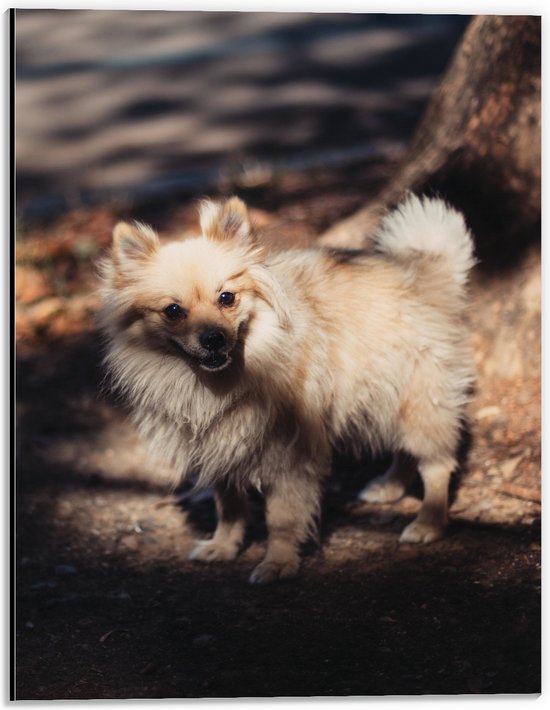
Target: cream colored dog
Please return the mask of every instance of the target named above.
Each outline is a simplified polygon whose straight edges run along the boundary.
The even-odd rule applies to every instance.
[[[423,543],[441,538],[447,518],[449,480],[453,470],[464,407],[472,384],[472,362],[464,320],[466,275],[473,264],[472,241],[461,215],[439,201],[410,196],[381,226],[373,253],[335,251],[311,248],[269,255],[252,229],[244,203],[234,197],[222,204],[204,202],[201,211],[202,235],[161,246],[153,230],[139,223],[115,226],[112,253],[104,265],[104,306],[100,321],[108,342],[106,362],[114,386],[129,399],[138,428],[157,453],[185,474],[197,473],[199,486],[214,486],[219,520],[213,539],[199,542],[189,557],[202,561],[231,560],[239,554],[245,530],[247,489],[254,485],[265,495],[268,539],[266,556],[252,573],[251,582],[266,583],[298,573],[300,544],[315,530],[323,479],[329,472],[332,447],[346,441],[357,451],[395,452],[395,461],[387,474],[371,482],[360,495],[368,502],[385,502],[400,499],[412,474],[419,470],[426,494],[418,517],[403,530],[401,541]]]

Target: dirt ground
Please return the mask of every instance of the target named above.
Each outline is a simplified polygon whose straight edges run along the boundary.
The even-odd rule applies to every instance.
[[[189,497],[186,490],[171,494],[172,472],[148,458],[127,421],[123,406],[101,391],[101,343],[93,324],[98,301],[94,262],[108,243],[111,227],[129,207],[108,206],[91,211],[75,210],[53,223],[23,230],[16,243],[17,416],[15,691],[17,699],[152,698],[538,693],[540,689],[540,252],[536,242],[516,255],[513,267],[492,270],[482,263],[473,276],[471,317],[478,375],[477,393],[469,409],[470,424],[464,438],[462,471],[454,478],[450,528],[444,540],[421,547],[397,544],[399,534],[419,506],[419,489],[394,506],[357,505],[354,498],[367,479],[382,470],[387,461],[355,462],[335,454],[334,474],[327,484],[321,546],[308,552],[298,579],[265,588],[249,586],[246,578],[261,556],[265,538],[260,499],[246,549],[236,562],[209,566],[185,559],[194,538],[207,536],[214,527],[213,501],[209,496]],[[304,180],[290,175],[280,185],[245,193],[256,219],[271,239],[296,244],[308,243],[340,214],[354,210],[364,198],[357,176],[345,176],[352,188],[335,190],[332,177],[319,173]],[[166,237],[193,228],[196,217],[192,200],[173,207],[145,208],[131,216],[151,219]]]

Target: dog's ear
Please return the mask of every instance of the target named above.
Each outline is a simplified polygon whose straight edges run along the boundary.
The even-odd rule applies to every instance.
[[[155,232],[148,226],[138,222],[131,224],[120,222],[115,227],[113,231],[113,246],[112,251],[115,264],[122,267],[135,265],[148,259],[157,249],[159,245],[159,241]]]
[[[291,309],[288,297],[284,290],[268,269],[259,264],[251,266],[249,272],[253,280],[255,294],[267,303],[277,315],[280,325],[284,328],[288,328],[292,322]]]
[[[203,201],[200,207],[200,225],[204,236],[215,241],[231,241],[237,244],[248,245],[253,239],[253,232],[247,208],[245,204],[237,197],[233,197],[222,203],[217,203],[207,200]]]

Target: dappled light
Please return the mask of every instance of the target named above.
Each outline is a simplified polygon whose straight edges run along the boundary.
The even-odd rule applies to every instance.
[[[234,561],[209,564],[187,559],[196,540],[210,538],[217,524],[213,490],[196,490],[165,462],[154,458],[136,432],[125,401],[110,391],[103,363],[106,346],[98,327],[100,264],[110,249],[112,230],[119,220],[146,222],[158,230],[161,244],[199,233],[198,199],[237,194],[249,203],[252,223],[270,250],[315,245],[336,223],[339,239],[349,237],[343,221],[381,193],[398,169],[414,129],[470,18],[457,16],[212,13],[17,11],[17,232],[15,236],[16,417],[16,694],[17,700],[528,693],[540,690],[541,361],[540,344],[540,236],[535,212],[528,231],[502,236],[491,227],[501,222],[475,204],[476,184],[470,182],[465,203],[477,207],[475,246],[480,263],[472,270],[468,313],[476,376],[473,399],[467,406],[456,472],[452,476],[448,528],[445,538],[423,546],[398,542],[401,532],[418,514],[424,493],[419,476],[398,503],[365,503],[357,495],[390,464],[389,452],[357,459],[346,450],[336,450],[324,488],[318,538],[306,544],[298,578],[259,588],[247,582],[264,555],[267,535],[263,496],[251,490],[250,517],[241,554]]]

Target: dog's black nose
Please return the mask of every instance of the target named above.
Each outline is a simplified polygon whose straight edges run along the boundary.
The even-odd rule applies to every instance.
[[[227,341],[226,335],[224,331],[218,328],[211,328],[202,332],[199,337],[200,344],[206,349],[212,352],[218,351],[226,345]]]

